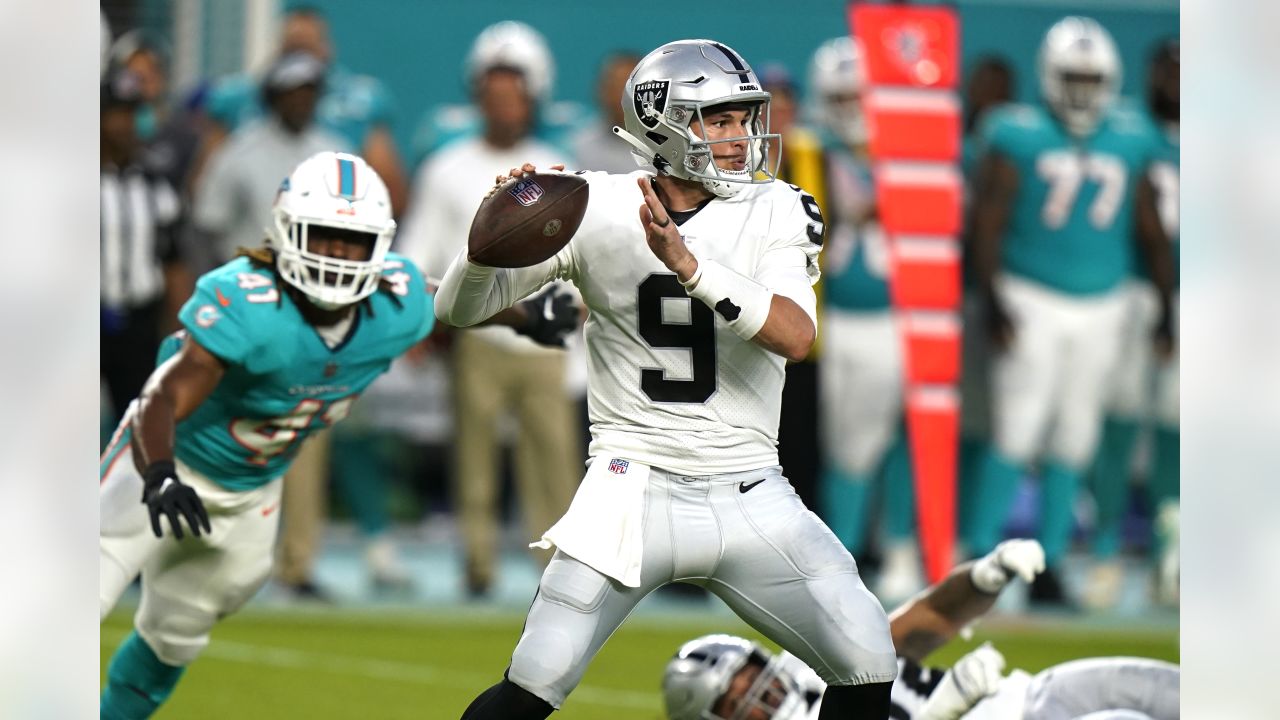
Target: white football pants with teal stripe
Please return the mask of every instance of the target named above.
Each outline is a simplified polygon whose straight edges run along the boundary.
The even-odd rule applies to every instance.
[[[1099,437],[1109,375],[1115,367],[1127,297],[1120,289],[1094,296],[1071,296],[1014,276],[1000,276],[998,290],[1014,325],[1012,346],[992,359],[993,449],[979,479],[967,541],[971,554],[987,553],[998,542],[1019,477],[1033,460],[1044,460],[1040,538],[1050,564],[1066,551],[1072,524],[1072,509],[1081,474],[1092,460]]]
[[[132,414],[132,406],[103,457],[100,485],[100,617],[106,617],[128,585],[141,573],[143,596],[134,620],[138,632],[162,662],[176,667],[190,664],[207,645],[211,628],[222,617],[236,611],[260,589],[270,575],[279,516],[282,482],[279,478],[248,492],[229,491],[178,462],[177,468],[180,480],[196,489],[209,515],[212,533],[195,538],[184,524],[184,540],[174,539],[167,517],[162,519],[163,538],[154,537],[147,506],[142,503],[143,483],[133,461],[128,424]]]

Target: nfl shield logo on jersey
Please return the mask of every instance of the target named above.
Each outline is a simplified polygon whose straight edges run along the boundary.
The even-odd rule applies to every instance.
[[[611,473],[618,474],[625,474],[629,466],[629,462],[625,460],[615,458],[610,461],[609,470]]]
[[[529,206],[539,201],[543,194],[543,189],[532,180],[527,179],[518,181],[515,186],[507,191],[523,206]]]

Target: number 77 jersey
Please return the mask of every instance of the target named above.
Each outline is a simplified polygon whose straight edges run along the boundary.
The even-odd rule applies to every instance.
[[[592,428],[591,456],[628,458],[682,474],[696,475],[757,469],[777,464],[776,444],[785,359],[735,334],[726,324],[740,309],[723,300],[714,308],[688,296],[677,279],[650,250],[637,215],[643,199],[635,181],[642,173],[627,175],[588,174],[590,201],[581,228],[556,259],[556,273],[576,283],[590,312],[585,327],[589,375],[589,411]],[[824,232],[821,213],[812,197],[795,186],[776,182],[746,186],[733,197],[710,199],[678,227],[692,253],[701,260],[713,260],[796,302],[813,320],[817,303],[811,286],[818,279],[818,255]]]
[[[1003,267],[1008,271],[1070,295],[1089,295],[1109,291],[1129,274],[1134,262],[1134,199],[1136,185],[1153,159],[1158,146],[1150,125],[1139,113],[1127,108],[1112,109],[1089,138],[1074,140],[1044,107],[1012,105],[993,110],[983,124],[982,138],[985,152],[994,152],[1013,164],[1018,174],[1018,188],[1013,200],[1002,248]]]
[[[158,358],[162,363],[178,352],[185,334],[227,364],[224,377],[208,398],[177,427],[175,451],[180,461],[228,489],[243,492],[282,476],[308,435],[344,419],[358,395],[402,353],[428,333],[434,321],[432,299],[418,270],[402,257],[389,252],[383,274],[384,286],[362,303],[344,340],[331,347],[304,319],[274,273],[241,257],[200,277],[194,294],[178,315],[186,329],[164,340]]]

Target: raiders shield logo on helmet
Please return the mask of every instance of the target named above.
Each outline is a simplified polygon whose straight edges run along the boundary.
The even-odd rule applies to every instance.
[[[635,86],[633,101],[636,114],[642,124],[651,129],[657,126],[667,105],[670,80],[656,80],[641,83]]]

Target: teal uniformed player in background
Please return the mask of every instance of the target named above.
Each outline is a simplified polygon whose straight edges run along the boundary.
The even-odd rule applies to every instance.
[[[860,109],[862,52],[853,38],[844,35],[824,42],[815,52],[810,64],[810,88],[822,138],[820,181],[793,174],[788,179],[815,193],[828,221],[823,261],[822,300],[824,328],[819,366],[819,401],[823,455],[818,497],[821,515],[852,555],[861,556],[868,540],[873,499],[879,494],[884,500],[884,564],[875,591],[883,601],[901,600],[924,588],[914,534],[912,478],[903,429],[903,358],[899,331],[889,293],[890,250],[877,218],[876,200],[867,146],[867,126]],[[796,153],[805,149],[785,138],[792,168],[798,167]]]
[[[316,121],[321,127],[346,139],[379,175],[387,186],[396,217],[404,211],[408,193],[406,173],[392,134],[396,108],[393,98],[381,80],[371,76],[354,73],[337,62],[326,20],[319,10],[308,5],[288,9],[282,20],[279,55],[305,51],[327,64],[321,97],[316,109]],[[260,79],[244,74],[235,74],[222,79],[212,87],[207,102],[207,115],[211,121],[203,139],[202,155],[207,158],[238,127],[265,114],[266,110],[262,97]]]
[[[1155,152],[1155,139],[1144,116],[1115,106],[1120,67],[1115,45],[1106,30],[1089,18],[1067,17],[1052,26],[1042,43],[1038,61],[1044,106],[1005,106],[990,113],[983,123],[984,145],[974,204],[975,271],[985,301],[994,356],[992,372],[993,445],[981,470],[963,531],[970,554],[985,554],[997,544],[1021,475],[1036,466],[1042,487],[1038,534],[1050,568],[1032,587],[1033,600],[1065,602],[1054,567],[1067,551],[1072,525],[1072,509],[1083,471],[1091,463],[1098,440],[1109,374],[1115,366],[1127,304],[1123,284],[1139,250],[1159,291],[1156,342],[1166,349],[1171,341],[1172,266],[1147,171]]]
[[[201,277],[179,316],[185,329],[161,348],[160,364],[127,412],[101,463],[100,612],[105,617],[132,579],[142,574],[142,597],[133,632],[113,655],[101,701],[102,719],[148,718],[171,692],[185,669],[206,646],[212,625],[244,604],[265,583],[271,569],[283,475],[307,435],[343,419],[358,395],[401,353],[425,337],[434,323],[433,299],[414,264],[387,252],[395,229],[388,192],[379,177],[357,156],[325,152],[304,161],[282,185],[273,208],[269,243]],[[162,531],[167,516],[171,533]]]
[[[1143,425],[1151,425],[1152,438],[1146,495],[1155,520],[1157,559],[1157,602],[1176,603],[1178,582],[1177,537],[1179,502],[1179,366],[1176,348],[1167,357],[1155,357],[1147,338],[1158,317],[1158,293],[1147,267],[1137,262],[1129,279],[1130,309],[1120,361],[1108,399],[1108,414],[1091,476],[1097,511],[1093,550],[1097,564],[1092,572],[1085,600],[1092,607],[1109,608],[1118,598],[1123,575],[1117,556],[1121,548],[1121,525],[1129,494],[1136,440]],[[1148,69],[1146,110],[1158,141],[1148,175],[1154,189],[1161,222],[1172,244],[1175,315],[1177,306],[1179,215],[1179,114],[1180,108],[1179,41],[1167,40],[1157,47]]]

